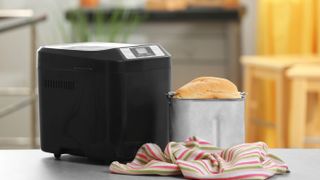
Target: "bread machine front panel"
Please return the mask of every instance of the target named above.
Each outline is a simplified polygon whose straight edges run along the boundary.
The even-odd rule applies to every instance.
[[[161,46],[152,44],[141,45],[104,43],[100,44],[81,43],[77,44],[58,46],[48,46],[40,48],[38,52],[39,94],[41,150],[54,153],[57,158],[62,154],[70,154],[84,156],[95,159],[111,161],[116,160],[124,161],[132,159],[137,149],[143,144],[148,142],[157,143],[163,148],[169,139],[168,108],[166,94],[170,89],[170,56]]]

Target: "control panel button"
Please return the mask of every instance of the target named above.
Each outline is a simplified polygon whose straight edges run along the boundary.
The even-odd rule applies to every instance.
[[[154,53],[156,57],[157,56],[165,56],[164,52],[158,47],[160,46],[152,45],[154,46],[150,46],[150,47]]]
[[[124,56],[128,59],[132,59],[136,58],[136,57],[129,48],[120,48],[120,50]]]

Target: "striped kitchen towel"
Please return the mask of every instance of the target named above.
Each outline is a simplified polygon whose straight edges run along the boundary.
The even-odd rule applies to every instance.
[[[204,140],[194,137],[190,137],[184,142],[170,142],[166,147],[164,152],[155,144],[148,143],[143,145],[138,151],[133,161],[126,164],[122,164],[118,162],[113,162],[110,166],[110,171],[113,173],[139,175],[178,175],[182,174],[185,178],[192,179],[265,179],[277,174],[281,174],[289,172],[288,167],[282,160],[274,155],[268,153],[268,148],[266,144],[262,142],[250,143],[242,144],[231,147],[227,149],[222,149],[214,146]]]

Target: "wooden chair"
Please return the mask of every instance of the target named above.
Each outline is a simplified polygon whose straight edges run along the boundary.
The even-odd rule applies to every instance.
[[[249,142],[261,140],[271,144],[271,146],[278,147],[286,147],[287,143],[287,135],[288,103],[289,91],[288,80],[285,73],[287,69],[296,64],[305,63],[311,63],[320,62],[318,58],[314,57],[290,56],[242,56],[241,61],[243,66],[244,80],[244,90],[247,94],[246,102],[246,141]],[[266,95],[258,91],[262,89],[271,89],[269,88],[262,88],[258,85],[267,82],[272,82],[274,87],[275,91],[271,93],[267,91],[267,100],[264,102]],[[268,140],[260,138],[261,130],[272,129],[275,133],[275,137],[268,138],[275,142],[271,143]],[[262,108],[261,102],[265,103]],[[264,117],[260,116],[264,113]]]
[[[290,79],[291,83],[291,100],[290,107],[289,130],[289,147],[301,148],[304,147],[320,147],[320,64],[318,65],[298,65],[294,66],[287,71],[287,74]]]

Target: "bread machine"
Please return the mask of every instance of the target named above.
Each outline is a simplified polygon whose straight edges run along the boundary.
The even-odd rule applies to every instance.
[[[140,146],[148,141],[158,144],[163,148],[168,143],[168,103],[165,94],[170,91],[170,56],[161,46],[154,44],[141,44],[137,45],[112,43],[80,43],[74,44],[41,47],[38,51],[38,70],[41,149],[54,154],[57,159],[63,153],[84,156],[89,158],[109,161],[116,160],[131,160]]]

